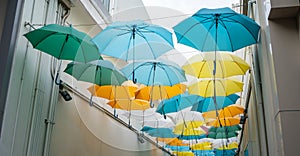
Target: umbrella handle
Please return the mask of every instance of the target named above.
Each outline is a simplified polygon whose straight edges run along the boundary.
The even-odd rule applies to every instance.
[[[60,80],[59,76],[59,72],[57,72],[55,79],[55,84],[58,85],[62,84],[62,80]]]
[[[89,105],[92,106],[93,106],[93,96],[91,96],[89,101]]]

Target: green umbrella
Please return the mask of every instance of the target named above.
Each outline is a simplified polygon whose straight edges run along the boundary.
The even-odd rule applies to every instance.
[[[67,73],[72,76],[76,79],[81,81],[90,82],[101,86],[104,85],[120,85],[125,81],[127,80],[125,76],[117,69],[116,69],[112,63],[106,60],[96,60],[98,61],[93,61],[86,64],[78,62],[73,62],[69,63],[64,71],[66,73]]]
[[[95,44],[89,40],[92,40],[88,35],[82,32],[78,31],[71,26],[68,27],[55,24],[50,24],[38,29],[36,29],[24,35],[30,42],[34,48],[42,51],[62,60],[72,60],[78,62],[89,62],[95,60],[102,59],[98,50]]]
[[[212,138],[216,139],[229,138],[235,137],[239,134],[238,133],[234,131],[235,132],[209,132],[207,136],[207,138]]]
[[[239,125],[232,125],[234,126],[230,126],[216,127],[211,127],[209,130],[209,132],[218,132],[216,133],[221,132],[233,132],[238,131],[242,129]]]

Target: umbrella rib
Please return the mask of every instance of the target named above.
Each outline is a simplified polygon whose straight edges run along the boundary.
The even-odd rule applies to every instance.
[[[77,41],[79,42],[77,43],[80,43],[79,47],[82,49],[82,52],[84,59],[85,64],[87,62],[88,62],[85,55],[84,50],[85,49],[81,46],[81,41],[76,37],[70,36],[73,38]],[[78,51],[77,50],[77,52],[78,52]],[[77,56],[77,53],[76,54]],[[75,61],[75,58],[74,59]]]
[[[132,32],[128,42],[127,50],[126,61],[128,61],[128,57],[129,51],[128,53],[130,45],[130,44],[133,39],[133,35]],[[133,61],[134,63],[134,59],[133,57]],[[134,69],[134,65],[133,63],[133,67]],[[135,48],[134,46],[133,48]],[[134,41],[133,40],[133,42],[134,42]],[[134,81],[134,80],[133,79],[133,81]]]
[[[170,86],[173,86],[173,83],[172,83],[170,78],[168,74],[166,72],[166,75],[170,84]],[[167,70],[162,66],[164,65],[160,65],[161,68],[165,71]]]
[[[141,36],[146,42],[150,49],[152,53],[154,59],[155,58],[156,59],[157,58],[154,53],[154,51],[150,45],[150,44],[146,38],[143,34],[144,33],[140,32],[137,28],[136,32],[137,30],[137,35]]]
[[[157,33],[154,31],[149,30],[147,29],[143,29],[148,31],[140,31],[141,33],[145,32],[143,33],[153,33],[157,35],[158,36],[159,36],[169,43],[171,45],[168,41],[167,37],[166,39],[165,36],[161,35],[162,34]],[[158,26],[158,28],[159,28],[159,27]],[[166,31],[167,31],[167,30],[166,29]],[[170,34],[171,34],[171,33],[170,32]],[[173,46],[173,45],[172,44],[172,46]]]
[[[200,78],[201,73],[204,67],[204,63],[208,61],[204,60],[203,62],[204,62],[202,66],[200,67],[198,76],[196,77]]]
[[[215,20],[214,20],[209,28],[207,31],[204,39],[205,39],[202,45],[202,49],[201,50],[204,51],[204,46],[205,46],[207,39],[208,34],[210,33],[210,31],[215,24]],[[217,31],[217,30],[216,31]],[[217,32],[216,32],[217,33]],[[217,40],[217,39],[216,39]],[[216,49],[215,50],[216,50]]]
[[[222,22],[219,22],[225,29],[228,36],[230,42],[229,42],[231,47],[231,51],[234,51],[233,43],[230,35],[228,31],[227,27],[223,21],[222,19],[218,19]]]

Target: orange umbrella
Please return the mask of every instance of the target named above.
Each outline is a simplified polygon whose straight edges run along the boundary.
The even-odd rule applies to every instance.
[[[219,117],[220,118],[234,117],[235,116],[239,114],[242,114],[244,111],[244,107],[238,104],[235,104],[228,106],[218,111]],[[204,118],[216,118],[216,112],[214,111],[208,111],[210,112],[205,112],[202,114]]]
[[[154,86],[144,86],[140,88],[140,89],[136,91],[136,99],[141,99],[150,101],[151,100],[157,100],[168,99],[179,94],[181,94],[185,92],[186,90],[186,85],[182,84],[177,84],[173,86],[160,86],[162,85]]]
[[[207,123],[208,126],[219,127],[220,127],[220,121],[223,127],[224,126],[231,126],[236,125],[240,123],[240,118],[238,117],[227,117],[225,118],[219,118],[219,122],[217,119],[211,121]]]
[[[157,141],[164,142],[169,145],[172,146],[187,146],[190,144],[184,144],[181,139],[180,141],[178,138],[157,138]]]
[[[121,86],[117,86],[107,85],[105,86],[93,85],[88,88],[93,97],[94,96],[105,98],[109,100],[118,99],[131,99],[135,97],[135,96],[134,92],[137,90],[138,86],[132,83],[132,81],[125,81]]]
[[[137,99],[114,99],[116,100],[112,100],[107,103],[113,108],[124,110],[130,111],[133,110],[145,110],[150,108],[150,103],[148,101]]]

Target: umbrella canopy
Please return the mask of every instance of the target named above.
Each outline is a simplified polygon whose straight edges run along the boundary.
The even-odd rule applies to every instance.
[[[66,73],[72,76],[76,79],[81,81],[90,82],[101,86],[104,85],[120,85],[125,81],[127,80],[125,76],[119,71],[117,70],[111,62],[104,60],[99,60],[97,61],[93,61],[86,64],[74,62],[69,63],[64,71]]]
[[[177,112],[185,108],[192,106],[197,103],[201,101],[203,98],[197,95],[180,94],[180,95],[175,96],[170,99],[164,100],[159,104],[156,110],[156,112],[157,112],[164,115],[168,113],[175,112]]]
[[[184,93],[186,90],[186,85],[182,84],[176,84],[173,86],[160,86],[162,85],[154,86],[145,86],[141,87],[138,91],[137,89],[135,97],[137,99],[149,100],[147,101],[153,100],[157,100],[168,99],[180,94]]]
[[[216,127],[211,127],[209,130],[209,132],[233,132],[238,131],[242,129],[240,126],[241,125],[233,125],[235,126],[230,126]]]
[[[229,144],[224,146],[224,145],[221,147],[216,148],[219,150],[224,150],[237,149],[238,147],[238,143],[237,142],[233,142]]]
[[[110,100],[117,99],[131,99],[135,97],[135,91],[137,90],[137,86],[127,86],[123,85],[119,86],[107,85],[105,86],[93,85],[88,88],[88,89],[90,93],[94,96],[105,98]]]
[[[194,156],[194,153],[190,151],[175,151],[177,152],[172,152],[172,154],[174,154],[178,156]]]
[[[208,126],[219,127],[220,127],[220,122],[222,125],[223,126],[231,126],[238,125],[240,122],[240,118],[238,117],[229,117],[225,118],[221,118],[218,120],[216,119],[207,123]]]
[[[212,151],[214,150],[193,150],[193,153],[197,156],[215,156],[214,152]]]
[[[204,124],[206,123],[203,121],[185,121],[177,124],[176,125],[174,128],[173,132],[176,134],[180,134],[185,131],[187,130],[191,130],[196,129],[198,128]],[[194,135],[196,135],[195,133]]]
[[[33,47],[59,59],[67,60],[71,60],[79,62],[90,62],[90,61],[102,59],[98,50],[95,44],[89,40],[92,40],[88,35],[82,32],[78,31],[71,26],[67,27],[55,24],[50,24],[40,28],[32,31],[23,35],[29,40]]]
[[[129,64],[122,69],[121,70],[128,79],[132,79],[133,73],[135,73],[135,79],[134,81],[148,86],[161,85],[168,86],[172,86],[181,82],[187,81],[186,80],[185,74],[184,72],[179,66],[175,64],[170,62],[164,61],[148,60],[150,61],[145,61],[137,62]],[[133,70],[132,66],[134,66]]]
[[[226,138],[230,138],[238,136],[238,133],[234,131],[232,132],[209,132],[207,136],[207,138],[221,139]]]
[[[179,134],[178,139],[183,140],[198,140],[204,138],[206,138],[206,134],[202,134],[200,135],[180,135]]]
[[[231,79],[218,79],[216,80],[215,81],[215,89],[216,96],[227,96],[234,93],[239,92],[241,92],[243,89],[243,82]],[[210,97],[214,96],[214,85],[213,80],[201,80],[189,86],[188,87],[188,91],[190,94],[194,94],[199,95],[203,97]]]
[[[218,111],[219,117],[219,118],[232,117],[237,116],[235,115],[242,114],[244,111],[244,107],[238,104],[235,104],[225,107]],[[206,112],[202,114],[204,118],[216,118],[216,112],[214,111],[208,111],[210,112]]]
[[[215,77],[218,78],[224,78],[236,75],[244,75],[246,72],[250,67],[244,60],[239,57],[235,55],[223,52],[218,52],[216,55],[216,59],[215,57],[215,53],[213,52],[206,52],[208,53],[203,53],[195,55],[189,59],[188,60],[186,64],[182,66],[182,67],[186,74],[188,74],[194,76],[198,78],[213,78],[214,61],[216,61],[216,70]]]
[[[213,97],[209,97],[205,98],[198,103],[194,105],[193,106],[191,109],[192,111],[205,112],[216,110],[216,108],[214,104]],[[227,96],[218,96],[214,97],[216,98],[217,108],[220,109],[233,104],[241,97],[236,94],[231,94]]]
[[[157,138],[157,141],[164,142],[168,145],[171,146],[188,146],[188,144],[184,144],[181,139],[180,141],[178,138]]]
[[[212,150],[212,143],[210,142],[201,142],[203,143],[198,143],[191,146],[191,149],[194,150]]]
[[[215,156],[232,156],[236,154],[235,149],[223,150],[225,149],[221,150],[217,149],[216,151],[215,149]]]
[[[178,146],[166,145],[165,148],[167,148],[175,152],[183,152],[190,151],[190,150],[189,146]]]
[[[113,108],[124,110],[130,111],[133,110],[145,110],[150,108],[150,105],[148,101],[137,99],[114,99],[116,100],[112,100],[107,103],[109,105]]]
[[[174,128],[175,126],[175,125],[172,121],[164,119],[165,118],[158,118],[160,119],[152,120],[145,120],[143,124],[145,125],[143,126],[155,127],[160,128],[164,128],[162,127],[167,128]]]
[[[245,15],[239,14],[229,8],[225,8],[211,9],[201,9],[196,13],[192,16],[186,19],[178,24],[173,28],[178,42],[202,51],[234,51],[244,47],[252,44],[257,43],[260,26],[251,19]]]
[[[142,21],[132,21],[128,22],[116,22],[112,24],[107,27],[91,40],[96,44],[99,49],[99,51],[103,54],[124,60],[134,60],[151,59],[155,59],[164,53],[172,49],[173,49],[172,33],[165,29],[159,26],[146,23]]]
[[[140,130],[148,134],[153,137],[166,138],[175,138],[178,136],[176,135],[172,132],[172,129],[168,128],[155,128],[147,126],[145,126]]]

